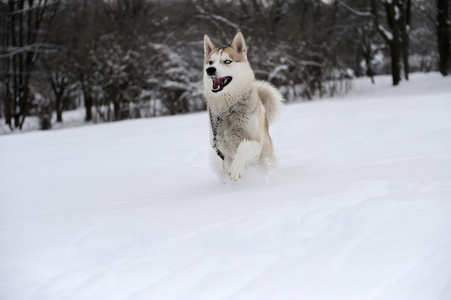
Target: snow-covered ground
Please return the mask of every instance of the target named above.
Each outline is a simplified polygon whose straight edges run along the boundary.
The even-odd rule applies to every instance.
[[[206,113],[80,127],[62,130],[0,136],[0,300],[185,299],[204,299],[407,300],[451,300],[451,79],[435,74],[413,74],[410,82],[402,82],[399,87],[392,87],[390,77],[376,77],[376,86],[371,86],[368,79],[356,80],[352,91],[345,97],[286,105],[279,121],[270,129],[279,159],[279,168],[268,177],[250,168],[241,181],[234,183],[220,179],[211,168],[211,150],[208,140],[208,117]]]

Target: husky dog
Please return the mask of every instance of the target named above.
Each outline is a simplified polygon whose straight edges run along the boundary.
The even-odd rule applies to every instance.
[[[272,85],[263,81],[256,81],[254,74],[247,59],[247,50],[242,32],[238,32],[235,36],[231,45],[225,48],[217,47],[206,34],[204,38],[204,68],[203,79],[204,85],[203,92],[210,115],[210,143],[218,155],[223,161],[223,171],[230,176],[231,180],[235,181],[241,178],[247,163],[257,163],[265,169],[275,165],[276,161],[271,138],[267,127],[277,118],[282,105],[283,97]]]

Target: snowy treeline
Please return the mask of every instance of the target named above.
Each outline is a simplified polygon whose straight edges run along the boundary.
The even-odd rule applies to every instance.
[[[22,127],[27,116],[38,116],[42,130],[51,127],[54,113],[58,122],[63,122],[62,111],[84,107],[86,121],[100,122],[192,112],[205,109],[201,93],[201,69],[203,58],[202,40],[204,34],[209,34],[217,45],[227,46],[237,30],[244,33],[249,49],[249,58],[257,78],[269,81],[279,87],[289,101],[296,99],[311,99],[344,91],[349,88],[348,80],[354,76],[392,73],[390,37],[394,32],[408,35],[408,53],[403,63],[409,71],[437,70],[436,13],[435,1],[419,0],[374,1],[262,0],[239,0],[233,1],[203,0],[156,1],[148,0],[0,0],[1,27],[0,74],[0,119],[12,130]],[[402,19],[404,25],[397,28],[387,11],[388,4],[393,5],[394,18]]]

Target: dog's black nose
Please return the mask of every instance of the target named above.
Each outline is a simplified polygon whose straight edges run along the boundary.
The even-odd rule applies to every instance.
[[[214,67],[210,67],[206,69],[207,74],[210,76],[214,75],[216,72],[216,68]]]

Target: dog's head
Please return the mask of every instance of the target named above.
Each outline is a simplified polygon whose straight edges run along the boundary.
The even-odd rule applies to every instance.
[[[247,60],[247,50],[242,32],[238,32],[233,39],[232,43],[229,47],[221,48],[216,46],[206,34],[204,37],[204,77],[204,91],[216,94],[221,94],[222,91],[226,91],[241,90],[241,86],[248,84],[249,80],[253,80],[254,76]]]

